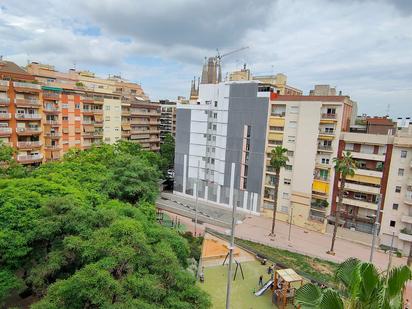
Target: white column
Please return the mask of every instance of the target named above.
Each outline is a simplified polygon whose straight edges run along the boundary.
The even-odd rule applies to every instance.
[[[258,195],[257,193],[253,193],[253,207],[252,209],[255,213],[257,210],[257,205]]]
[[[204,199],[207,200],[208,200],[208,186],[205,186],[205,192]]]
[[[197,192],[198,194],[197,187],[197,183],[195,182],[193,186],[193,197],[196,198],[197,198]]]
[[[183,168],[183,192],[181,193],[186,194],[186,188],[187,172],[187,156],[185,153],[184,157]]]
[[[248,195],[248,191],[244,191],[243,194],[243,208],[247,210]]]
[[[216,202],[219,203],[220,203],[221,188],[221,185],[218,185],[217,188],[217,198]]]

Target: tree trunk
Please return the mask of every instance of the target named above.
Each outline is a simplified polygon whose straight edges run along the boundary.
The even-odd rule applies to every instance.
[[[274,187],[275,185],[274,194],[274,199],[273,210],[273,214],[272,225],[271,234],[274,235],[274,231],[275,225],[277,208],[278,192],[279,184],[280,170],[276,170],[275,173],[276,173],[276,177]]]
[[[341,185],[339,190],[338,201],[337,207],[335,213],[335,222],[332,239],[331,247],[329,253],[334,254],[334,248],[336,237],[338,227],[340,216],[340,210],[342,206],[343,200],[343,194],[345,185],[345,181],[346,181],[345,177],[341,177]]]
[[[412,244],[411,242],[409,255],[407,260],[407,264],[410,268],[412,265]]]

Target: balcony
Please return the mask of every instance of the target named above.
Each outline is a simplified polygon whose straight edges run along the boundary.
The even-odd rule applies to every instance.
[[[351,154],[353,158],[357,159],[368,160],[379,161],[384,162],[385,160],[385,155],[383,154],[373,154],[367,153],[355,152],[351,150],[348,150]]]
[[[17,127],[16,130],[17,135],[22,136],[38,135],[41,134],[42,130],[41,128],[37,127]]]
[[[333,152],[332,146],[328,145],[324,145],[318,144],[318,150],[321,151],[329,152]]]
[[[357,207],[364,208],[372,210],[376,210],[377,208],[377,204],[361,200],[353,199],[344,197],[343,199],[343,203],[349,205],[355,206]],[[336,201],[338,201],[338,197],[337,196]]]
[[[41,120],[42,118],[43,117],[39,114],[20,113],[19,113],[16,113],[15,116],[16,119],[23,120]]]
[[[404,215],[401,217],[401,221],[405,223],[412,224],[412,216],[410,215]]]
[[[11,134],[12,132],[12,128],[6,127],[0,127],[0,136],[7,136]]]
[[[371,194],[379,194],[380,192],[380,188],[378,187],[376,187],[364,185],[354,183],[346,182],[345,184],[345,188],[348,190],[357,192],[361,192]],[[340,182],[339,185],[340,187]]]
[[[31,92],[32,91],[40,91],[41,87],[40,85],[31,83],[21,82],[13,82],[13,84],[14,88],[18,91],[23,91],[21,92],[27,91]]]
[[[50,100],[59,100],[60,96],[60,94],[55,92],[43,92],[43,99]]]
[[[405,196],[405,201],[404,199],[405,204],[412,205],[412,191],[406,191]]]
[[[321,115],[321,119],[336,119],[337,117],[337,115],[335,114],[326,113],[322,113]]]
[[[48,131],[50,132],[45,132],[44,134],[45,136],[50,138],[53,139],[57,139],[61,137],[63,135],[59,132],[52,132]]]
[[[11,100],[7,97],[0,97],[0,104],[1,106],[5,106],[9,105],[10,101]]]
[[[43,158],[43,155],[39,154],[35,154],[31,155],[18,155],[17,157],[17,161],[20,163],[24,164],[28,164],[32,163],[41,162]]]
[[[43,147],[45,147],[45,149],[50,150],[59,150],[61,149],[61,145],[57,145],[47,144]]]
[[[9,81],[5,80],[0,80],[0,89],[6,91],[8,90],[9,86]]]
[[[94,114],[99,114],[97,115],[101,114],[99,115],[103,114],[103,110],[101,109],[94,109],[92,110]]]
[[[91,109],[82,109],[83,114],[86,115],[93,115],[93,110]]]
[[[400,231],[398,237],[400,239],[404,241],[411,242],[412,242],[412,231],[409,230],[405,228],[401,230]]]
[[[383,172],[375,169],[357,168],[359,169],[356,169],[355,174],[358,175],[373,177],[383,178]]]
[[[60,124],[59,120],[53,120],[47,119],[45,122],[46,124],[54,126],[59,126]]]
[[[323,131],[319,131],[319,139],[326,140],[333,140],[335,136],[335,133],[333,132]]]
[[[40,106],[41,105],[39,100],[35,99],[16,99],[15,102],[16,106],[21,107],[26,107],[39,108]]]
[[[42,143],[39,141],[23,141],[21,142],[17,142],[17,148],[20,149],[29,149],[38,148],[42,146]]]
[[[60,112],[60,108],[56,107],[53,107],[48,106],[44,107],[43,111],[46,113],[51,114],[58,114]]]
[[[9,113],[0,113],[0,120],[7,120],[11,118],[11,114]]]
[[[331,178],[319,175],[314,175],[314,179],[319,180],[324,182],[328,182],[329,184],[330,179]]]

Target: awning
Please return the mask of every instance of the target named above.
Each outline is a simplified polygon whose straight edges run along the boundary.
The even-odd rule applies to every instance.
[[[62,90],[62,88],[47,86],[42,86],[42,89],[45,90],[54,91],[61,92]]]

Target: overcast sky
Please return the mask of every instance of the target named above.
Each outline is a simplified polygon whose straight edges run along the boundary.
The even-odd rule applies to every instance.
[[[359,111],[374,115],[386,115],[387,109],[392,117],[412,116],[412,0],[277,0],[92,0],[49,1],[43,0],[0,0],[0,55],[21,65],[27,64],[27,60],[53,64],[60,70],[66,71],[75,65],[77,69],[88,69],[104,77],[110,74],[121,74],[124,78],[141,83],[151,99],[175,98],[179,95],[188,96],[191,78],[200,74],[204,56],[214,56],[217,48],[223,53],[247,45],[249,49],[224,58],[224,72],[238,69],[246,62],[254,74],[286,73],[290,86],[301,88],[306,93],[316,84],[332,84],[359,103]]]

